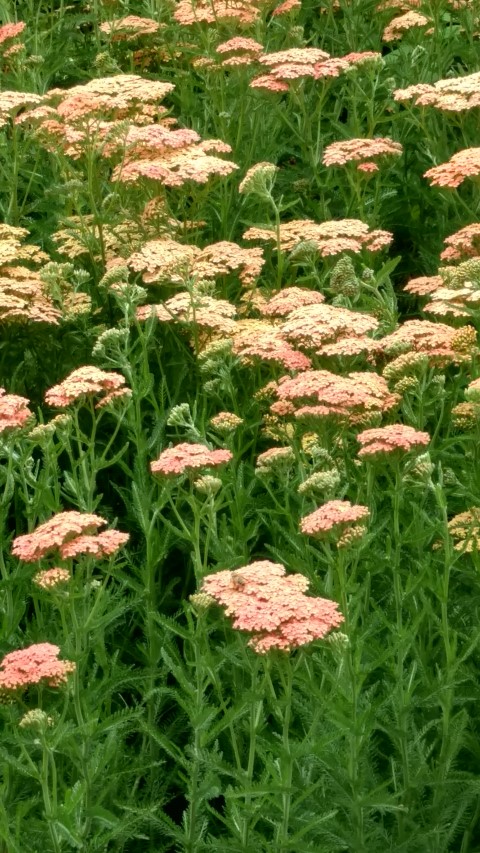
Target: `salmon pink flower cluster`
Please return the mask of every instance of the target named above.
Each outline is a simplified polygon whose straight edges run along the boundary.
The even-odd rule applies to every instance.
[[[228,450],[223,449],[211,450],[205,445],[197,443],[181,443],[175,446],[165,449],[155,461],[151,462],[150,466],[152,473],[164,476],[176,476],[207,468],[216,468],[229,462],[233,457],[232,453]]]
[[[320,539],[328,537],[336,539],[337,547],[343,547],[357,541],[364,534],[366,522],[371,514],[366,506],[353,504],[349,501],[337,500],[332,500],[321,506],[313,512],[301,519],[300,524],[301,533]]]
[[[430,437],[428,433],[416,430],[412,427],[402,424],[395,424],[379,428],[368,429],[357,434],[357,441],[362,445],[357,455],[361,458],[369,458],[382,457],[401,454],[414,450],[419,450],[429,445]]]
[[[100,516],[89,513],[81,513],[77,511],[67,511],[55,515],[48,521],[40,525],[31,533],[19,536],[14,539],[12,546],[12,554],[25,562],[35,562],[47,556],[56,551],[64,559],[85,554],[93,554],[97,556],[110,556],[128,541],[129,535],[112,529],[99,534],[97,529],[107,524],[106,520]]]
[[[8,653],[0,663],[0,697],[5,699],[32,686],[45,684],[50,687],[58,687],[67,682],[67,676],[75,671],[75,663],[59,659],[60,650],[58,646],[48,643],[41,643]]]
[[[287,652],[324,637],[343,622],[343,616],[338,611],[338,603],[326,599],[304,595],[309,585],[307,578],[300,574],[287,575],[283,565],[262,560],[232,571],[226,570],[203,577],[200,592],[209,596],[225,608],[226,615],[233,617],[233,625],[235,629],[252,633],[249,645],[258,653],[264,654],[273,649]]]
[[[113,400],[119,398],[125,398],[130,396],[131,390],[126,386],[125,379],[121,374],[113,372],[106,372],[96,367],[88,365],[74,371],[62,382],[48,390],[45,395],[45,401],[48,405],[59,408],[65,408],[77,402],[84,402],[85,398],[102,397],[96,407],[105,406]]]

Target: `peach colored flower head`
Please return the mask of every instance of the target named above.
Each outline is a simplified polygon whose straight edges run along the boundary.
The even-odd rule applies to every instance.
[[[102,23],[99,28],[100,32],[111,36],[113,41],[120,40],[125,40],[130,41],[142,36],[152,35],[158,32],[160,28],[160,24],[149,18],[144,18],[132,15],[123,18]]]
[[[79,401],[83,401],[85,397],[102,396],[104,405],[115,397],[127,395],[131,392],[125,385],[125,378],[119,373],[103,371],[96,367],[88,365],[74,371],[61,383],[49,389],[45,395],[45,402],[49,405],[56,407],[63,408]]]
[[[218,25],[224,23],[237,23],[241,25],[248,25],[254,23],[260,15],[260,8],[249,0],[180,0],[176,4],[174,15],[174,20],[184,26],[190,26],[203,23]]]
[[[393,236],[390,232],[379,230],[369,231],[369,226],[360,220],[343,219],[317,223],[311,220],[294,220],[290,222],[281,223],[279,227],[280,247],[282,251],[290,252],[296,248],[297,252],[300,244],[307,245],[323,257],[333,256],[348,251],[358,253],[365,249],[369,251],[378,251],[390,245]],[[274,229],[251,227],[243,235],[245,240],[258,240],[266,242],[276,243],[277,237]]]
[[[246,364],[254,363],[258,360],[280,364],[285,368],[291,370],[305,370],[311,367],[311,360],[301,352],[293,348],[281,330],[265,322],[248,320],[239,322],[233,336],[232,352],[239,357]]]
[[[448,528],[450,535],[455,542],[454,546],[455,550],[470,553],[480,551],[480,509],[477,507],[471,507],[470,509],[454,516],[448,524]]]
[[[457,188],[467,177],[477,177],[480,173],[480,147],[475,148],[468,148],[460,151],[453,155],[450,160],[428,170],[424,173],[424,177],[429,178],[432,186],[436,186],[452,188]]]
[[[431,364],[440,366],[450,363],[460,363],[464,361],[469,361],[476,350],[476,333],[473,327],[468,326],[458,329],[443,323],[436,323],[426,320],[409,320],[400,325],[395,331],[378,341],[379,347],[387,354],[397,355],[402,352],[413,351],[427,354]]]
[[[14,538],[12,546],[12,554],[25,562],[35,562],[53,551],[61,548],[64,543],[85,533],[92,533],[107,523],[105,519],[97,515],[75,511],[66,511],[68,512],[57,513],[53,518],[37,527],[34,532]]]
[[[283,289],[268,299],[265,304],[261,306],[260,312],[263,316],[270,317],[284,317],[288,315],[296,309],[309,305],[321,303],[325,301],[324,295],[316,291],[306,288],[302,288],[295,286],[288,286]]]
[[[198,296],[187,292],[176,294],[161,305],[146,305],[138,307],[136,314],[138,320],[142,321],[151,316],[156,316],[158,320],[165,323],[170,322],[178,322],[190,324],[201,329],[227,334],[232,332],[236,326],[233,318],[236,310],[234,305],[229,302],[204,295]]]
[[[419,450],[428,445],[431,436],[426,432],[418,431],[407,425],[396,424],[379,428],[366,430],[356,435],[361,447],[358,456],[362,458],[369,458],[407,452],[413,450]]]
[[[459,112],[480,106],[480,95],[479,91],[480,71],[473,74],[441,80],[433,84],[417,84],[404,89],[394,91],[394,100],[402,102],[413,99],[416,106],[432,106],[447,112]]]
[[[110,529],[93,535],[83,534],[67,541],[59,548],[60,555],[64,559],[73,558],[83,555],[88,555],[100,558],[112,556],[129,541],[129,534],[114,529]]]
[[[256,462],[256,473],[268,473],[274,471],[283,471],[291,466],[295,459],[295,454],[292,447],[288,446],[286,447],[274,447],[269,449],[258,455]]]
[[[285,0],[272,11],[272,17],[275,17],[283,15],[288,14],[293,10],[300,9],[302,4],[301,5],[301,0]]]
[[[300,574],[286,575],[284,566],[264,559],[232,571],[226,570],[204,577],[199,593],[209,596],[225,608],[226,615],[233,617],[233,627],[238,630],[247,631],[253,634],[248,644],[259,653],[265,653],[274,648],[284,651],[290,651],[316,639],[325,637],[328,632],[342,623],[343,617],[338,611],[337,603],[323,598],[307,596],[308,579]]]
[[[266,74],[264,75],[260,75],[254,78],[250,81],[249,86],[253,88],[270,91],[277,93],[289,92],[289,85],[285,82],[276,78],[270,74]]]
[[[480,256],[480,223],[473,223],[468,225],[451,235],[445,238],[444,242],[446,247],[440,255],[441,260],[446,261],[457,261]]]
[[[321,537],[330,534],[340,535],[353,526],[364,526],[369,517],[369,509],[362,505],[355,505],[348,501],[338,500],[331,500],[310,514],[301,519],[300,530],[304,534],[316,537]]]
[[[442,278],[438,275],[433,276],[422,276],[410,279],[406,286],[403,288],[405,292],[416,295],[421,296],[430,294],[436,291],[442,284]]]
[[[37,572],[32,579],[35,585],[45,590],[50,590],[63,585],[69,581],[71,577],[70,572],[63,568],[55,567],[47,570]]]
[[[369,332],[375,331],[378,327],[378,321],[368,313],[355,312],[343,307],[324,304],[319,302],[295,309],[290,312],[286,320],[280,327],[284,337],[294,344],[315,351],[321,355],[326,344],[331,344],[345,338],[362,338]]]
[[[430,20],[422,14],[412,10],[404,13],[404,14],[394,18],[384,30],[382,38],[385,42],[395,41],[402,38],[403,34],[412,28],[425,26],[429,24]]]
[[[7,394],[4,388],[0,388],[0,434],[13,429],[19,429],[33,419],[33,414],[28,407],[29,399],[20,396]]]
[[[264,47],[258,42],[251,38],[243,37],[239,37],[234,37],[225,42],[220,43],[216,48],[216,52],[220,54],[236,53],[241,52],[246,52],[256,54],[260,54]]]
[[[10,41],[16,38],[24,32],[26,25],[24,22],[19,22],[17,23],[10,23],[0,26],[0,45],[6,45]]]
[[[340,165],[344,165],[349,162],[354,162],[365,165],[367,161],[386,156],[397,156],[403,153],[403,148],[401,144],[393,141],[389,138],[383,138],[380,137],[372,139],[350,139],[332,143],[325,148],[322,162],[327,166]]]
[[[223,449],[211,450],[205,445],[196,443],[181,443],[162,452],[157,460],[153,461],[150,466],[152,473],[164,476],[176,476],[200,469],[218,467],[230,461],[233,457],[232,453],[228,450]]]
[[[48,643],[39,643],[7,654],[0,663],[0,695],[5,697],[14,692],[23,690],[34,685],[45,684],[51,687],[57,687],[66,682],[68,674],[75,672],[75,664],[70,661],[62,661],[58,659],[60,652],[59,646]]]

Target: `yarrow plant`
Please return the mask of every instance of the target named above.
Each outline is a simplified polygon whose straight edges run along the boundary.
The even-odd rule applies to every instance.
[[[479,4],[473,0],[322,0],[178,0],[172,5],[145,0],[57,3],[4,0],[0,5],[0,787],[0,853],[88,851],[179,853],[275,851],[279,853],[477,853],[480,849],[478,652],[480,641],[480,389]]]

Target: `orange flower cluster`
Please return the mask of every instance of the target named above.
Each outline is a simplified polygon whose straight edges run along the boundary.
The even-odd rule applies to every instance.
[[[413,449],[418,450],[428,445],[431,436],[426,432],[418,431],[408,425],[394,424],[380,428],[368,429],[357,434],[357,441],[361,444],[361,448],[357,455],[361,458],[369,458],[408,452]]]
[[[263,49],[262,45],[253,39],[239,36],[217,45],[216,52],[221,55],[226,57],[220,63],[221,67],[232,67],[249,65],[256,61]]]
[[[63,408],[78,402],[83,402],[86,397],[101,396],[101,401],[97,403],[96,408],[107,405],[114,399],[128,397],[131,393],[130,389],[126,387],[124,377],[119,373],[103,371],[96,367],[88,365],[77,369],[67,376],[65,380],[47,391],[45,395],[45,402],[51,406]]]
[[[313,512],[301,519],[300,528],[302,533],[316,538],[335,537],[337,541],[337,547],[343,547],[352,543],[357,540],[363,535],[366,523],[370,514],[366,506],[353,504],[349,501],[337,500],[332,500],[323,505]]]
[[[454,261],[463,260],[467,258],[480,256],[480,223],[473,223],[468,225],[451,235],[445,238],[444,242],[446,247],[441,254],[440,258],[445,261]]]
[[[456,329],[449,325],[423,320],[411,320],[403,323],[393,332],[377,342],[383,353],[397,355],[402,352],[417,352],[426,354],[431,365],[444,366],[450,363],[458,364],[462,362],[468,362],[477,351],[475,329],[470,326],[466,326],[461,329]]]
[[[337,165],[344,165],[349,162],[354,162],[358,164],[357,169],[362,168],[369,163],[379,157],[392,156],[398,156],[402,154],[403,148],[401,144],[393,141],[389,138],[380,138],[370,139],[352,139],[340,141],[332,143],[325,148],[322,162],[327,166]]]
[[[329,356],[344,354],[357,354],[374,350],[376,345],[366,334],[378,329],[378,321],[369,314],[349,310],[341,307],[320,303],[300,307],[290,312],[286,320],[281,326],[281,330],[287,339],[298,346],[313,350],[319,355]]]
[[[37,527],[35,531],[15,538],[12,545],[12,554],[25,562],[35,562],[57,550],[62,560],[84,554],[93,554],[99,557],[110,556],[128,541],[129,535],[113,529],[98,534],[98,528],[108,523],[102,516],[74,511],[68,511],[56,514],[53,518]]]
[[[333,629],[343,623],[343,617],[338,611],[337,603],[323,598],[307,596],[308,579],[300,574],[286,575],[284,566],[263,559],[232,571],[226,570],[204,577],[200,592],[209,596],[226,609],[226,615],[233,617],[233,627],[238,630],[248,631],[253,635],[248,644],[257,652],[264,654],[273,649],[289,651],[326,636]]]
[[[0,435],[12,429],[20,429],[35,417],[28,407],[29,399],[20,396],[7,394],[4,388],[0,388]]]
[[[315,248],[318,253],[323,257],[341,254],[348,251],[358,253],[365,249],[372,252],[388,247],[392,241],[393,236],[390,232],[379,230],[369,230],[369,226],[360,220],[351,219],[335,220],[318,223],[308,220],[295,220],[279,225],[280,247],[281,251],[291,251],[300,244],[307,243]],[[257,240],[273,243],[277,242],[277,235],[274,229],[251,227],[242,236],[247,240]]]
[[[150,465],[152,473],[164,476],[176,476],[206,468],[218,467],[230,461],[233,457],[231,452],[225,449],[211,450],[205,445],[193,443],[181,443],[162,452],[157,460],[153,461]]]
[[[325,299],[324,295],[318,292],[306,288],[302,288],[294,286],[288,286],[271,297],[259,308],[261,314],[266,317],[285,317],[295,310],[310,305],[323,303]]]
[[[133,41],[140,37],[152,35],[156,34],[160,28],[160,24],[150,18],[144,18],[133,15],[130,15],[123,18],[107,22],[102,23],[99,28],[100,32],[110,36],[112,41]]]
[[[194,325],[198,328],[206,331],[227,334],[232,332],[235,328],[234,318],[236,311],[236,307],[226,300],[217,299],[204,295],[195,295],[188,293],[178,293],[160,305],[145,305],[137,308],[136,316],[139,321],[143,321],[152,316],[156,316],[160,322],[180,322]]]
[[[237,272],[241,283],[249,288],[260,275],[264,262],[263,252],[260,248],[246,249],[233,242],[223,241],[208,246],[201,250],[195,246],[182,244],[170,238],[163,238],[145,243],[139,251],[132,254],[127,263],[130,268],[137,272],[142,272],[142,278],[145,284],[157,284],[166,283],[183,284],[190,279],[211,280]]]
[[[464,149],[454,154],[450,160],[428,170],[424,173],[424,177],[430,178],[432,186],[436,186],[454,188],[458,187],[467,177],[477,177],[480,173],[480,147]]]
[[[310,417],[319,418],[334,417],[343,422],[352,424],[361,423],[365,418],[378,417],[395,407],[400,399],[398,395],[390,393],[386,380],[376,373],[354,372],[341,376],[325,370],[307,370],[294,377],[281,377],[275,389],[278,402],[271,405],[272,414],[293,414],[296,418]]]
[[[0,697],[5,698],[16,692],[34,685],[44,684],[51,687],[58,687],[67,681],[67,676],[75,671],[75,663],[68,661],[62,661],[58,659],[60,650],[58,646],[48,643],[39,643],[7,654],[0,663]]]
[[[403,14],[394,18],[384,30],[382,38],[384,42],[389,42],[398,40],[402,38],[403,34],[413,28],[424,27],[431,23],[430,19],[420,13],[413,11],[408,11]],[[430,34],[434,30],[430,30],[424,34]]]
[[[409,292],[415,292],[419,295],[428,294],[430,301],[424,307],[425,312],[442,317],[463,318],[470,319],[480,304],[480,258],[473,258],[462,262],[457,266],[447,266],[439,268],[439,275],[430,277],[428,287],[426,281],[423,288],[419,285],[415,286],[415,279],[404,288]]]
[[[433,106],[444,111],[459,112],[473,108],[480,105],[480,93],[479,89],[480,77],[480,71],[461,77],[444,79],[433,84],[416,84],[404,89],[399,89],[394,92],[394,100],[401,102],[411,100],[418,106]]]

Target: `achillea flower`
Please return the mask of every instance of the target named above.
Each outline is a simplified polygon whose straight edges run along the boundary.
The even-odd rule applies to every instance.
[[[403,14],[393,19],[390,23],[384,30],[382,38],[385,42],[395,41],[401,39],[404,33],[413,28],[426,26],[432,22],[422,14],[414,11],[408,11]]]
[[[198,296],[188,293],[178,293],[169,299],[165,303],[157,305],[146,305],[138,307],[136,313],[137,319],[141,321],[151,316],[156,316],[160,322],[179,322],[193,325],[199,328],[218,333],[229,334],[235,329],[235,323],[233,319],[236,310],[235,306],[225,300],[216,299],[208,296]]]
[[[390,232],[378,230],[369,232],[369,226],[359,220],[334,220],[321,223],[317,223],[311,220],[294,220],[290,222],[280,224],[280,247],[282,251],[290,252],[301,244],[307,244],[312,247],[323,257],[339,254],[348,251],[358,253],[365,249],[369,251],[378,251],[390,245],[393,236]],[[277,236],[275,229],[257,228],[253,227],[247,230],[242,237],[247,240],[259,240],[276,244]]]
[[[289,92],[289,87],[287,83],[277,79],[272,74],[267,74],[265,75],[260,75],[252,79],[249,84],[250,87],[280,93]]]
[[[131,391],[125,385],[125,378],[119,373],[103,371],[93,366],[84,366],[74,371],[62,382],[48,390],[45,395],[45,402],[49,405],[56,407],[63,408],[78,402],[83,402],[86,397],[101,396],[101,405],[106,404],[116,397],[129,395]]]
[[[467,387],[465,391],[465,395],[466,399],[472,402],[476,403],[480,403],[480,379],[475,379],[470,382]]]
[[[455,542],[454,546],[455,550],[470,553],[480,551],[480,509],[477,507],[473,507],[468,510],[453,517],[448,524],[448,528],[450,535]]]
[[[152,107],[158,112],[160,102],[175,88],[173,84],[154,80],[149,80],[133,74],[119,74],[103,78],[95,78],[84,84],[73,86],[66,90],[52,88],[42,100],[45,104],[57,102],[56,110],[61,119],[70,124],[80,119],[84,120],[88,117],[99,117],[103,122],[111,118],[122,119],[139,115],[141,110]]]
[[[33,577],[33,581],[35,585],[45,590],[50,590],[68,583],[71,577],[70,572],[63,568],[56,567],[46,570],[37,572]]]
[[[335,467],[326,471],[319,471],[315,472],[305,479],[298,487],[298,493],[307,495],[314,494],[318,492],[326,494],[327,498],[331,494],[333,495],[335,491],[339,486],[341,482],[341,477],[340,472]]]
[[[133,15],[130,15],[123,18],[107,22],[102,23],[99,28],[100,32],[112,37],[112,41],[121,41],[119,40],[132,41],[143,36],[154,35],[160,30],[160,24],[149,18],[144,18]]]
[[[20,728],[34,728],[44,732],[48,727],[52,727],[54,724],[54,717],[47,715],[41,708],[35,708],[25,713],[20,720],[18,724]]]
[[[402,102],[413,98],[416,106],[433,106],[444,111],[458,112],[476,107],[480,104],[480,95],[478,89],[480,78],[480,71],[473,74],[455,78],[449,78],[438,81],[434,84],[419,84],[411,86],[404,90],[400,89],[394,92],[394,100]]]
[[[452,188],[456,188],[468,177],[477,177],[480,173],[480,147],[464,149],[454,154],[450,160],[428,170],[424,173],[424,177],[430,178],[432,186],[436,186]]]
[[[361,458],[369,458],[408,452],[412,450],[418,450],[428,445],[431,436],[426,432],[420,432],[409,426],[401,424],[395,424],[381,428],[365,430],[357,435],[357,441],[361,444],[361,448],[357,455]]]
[[[463,402],[452,408],[451,413],[452,424],[458,429],[465,430],[470,430],[478,427],[480,420],[480,406],[477,405],[471,402]]]
[[[322,538],[330,536],[339,537],[338,545],[349,544],[355,539],[363,535],[365,526],[370,514],[368,508],[362,505],[351,504],[349,501],[331,500],[310,514],[301,519],[300,528],[302,533],[318,538]],[[347,534],[347,539],[342,538]]]
[[[14,91],[0,91],[0,129],[4,126],[17,114],[19,110],[27,107],[39,105],[42,101],[42,97],[31,93],[26,93]]]
[[[67,682],[67,676],[75,671],[75,662],[58,660],[60,650],[58,646],[48,643],[39,643],[7,654],[0,663],[0,697],[7,698],[18,691],[24,690],[33,685],[45,684],[51,687],[58,687]]]
[[[239,426],[244,423],[243,419],[234,413],[230,412],[221,412],[210,419],[210,426],[221,434],[226,435],[231,433]]]
[[[199,477],[194,481],[193,486],[198,492],[207,496],[212,497],[222,488],[222,481],[217,477],[207,474]]]
[[[25,30],[26,24],[23,22],[16,23],[8,23],[0,27],[0,45],[4,45],[8,42],[18,37]],[[3,47],[1,49],[3,52]]]
[[[61,548],[65,543],[81,535],[96,533],[97,529],[107,523],[105,519],[97,515],[72,511],[57,513],[53,518],[37,527],[35,531],[15,538],[12,545],[12,554],[25,562],[36,562],[52,552]]]
[[[280,16],[285,14],[289,14],[292,10],[301,9],[301,0],[285,0],[272,11],[272,17]]]
[[[190,181],[200,184],[205,184],[211,176],[226,177],[240,167],[230,160],[224,160],[210,152],[229,153],[231,149],[226,143],[221,143],[216,140],[208,140],[176,150],[169,152],[160,157],[123,161],[113,170],[112,181],[118,181],[122,183],[135,183],[142,178],[159,182],[165,186],[174,187],[182,187]]]
[[[329,58],[329,54],[324,51],[317,48],[309,48],[293,48],[265,54],[259,57],[259,62],[263,65],[273,68],[282,65],[290,64],[299,65],[312,66],[316,63]]]
[[[248,169],[238,188],[239,193],[264,195],[270,192],[275,181],[276,174],[279,170],[278,166],[272,163],[263,161],[255,164]]]
[[[308,580],[302,574],[286,575],[283,565],[264,560],[255,562],[233,571],[221,571],[203,578],[200,593],[209,596],[225,608],[226,615],[233,617],[233,627],[238,630],[248,631],[253,634],[248,644],[258,653],[266,653],[272,648],[289,651],[315,640],[326,636],[328,632],[342,623],[343,617],[339,612],[337,603],[321,598],[307,596]]]
[[[378,329],[378,321],[369,314],[352,311],[346,308],[319,303],[300,307],[290,312],[286,320],[280,327],[284,337],[294,344],[315,351],[320,355],[324,354],[326,346],[336,343],[346,338],[350,339],[359,338],[362,343],[359,351],[365,350],[364,339],[366,334]]]
[[[424,371],[428,366],[428,356],[420,352],[409,352],[400,355],[384,367],[382,375],[390,382],[395,382],[418,371],[419,372]]]
[[[445,238],[444,242],[446,247],[439,257],[444,261],[457,261],[480,256],[480,223],[473,223]]]
[[[179,0],[176,5],[173,19],[182,25],[187,26],[204,23],[218,25],[224,23],[253,24],[260,15],[260,7],[249,0]]]
[[[370,139],[352,139],[344,140],[332,143],[325,148],[322,161],[325,166],[337,166],[344,165],[349,162],[354,162],[360,164],[357,168],[373,165],[367,162],[374,160],[379,157],[392,156],[399,156],[403,151],[402,145],[388,138],[379,138]]]
[[[59,553],[63,559],[73,558],[86,554],[100,558],[112,556],[129,541],[129,534],[114,529],[110,529],[93,535],[83,534],[75,538],[69,540],[59,547]]]
[[[279,329],[266,322],[257,320],[246,320],[237,322],[232,341],[232,352],[239,357],[246,364],[254,363],[258,360],[276,363],[290,370],[305,370],[312,366],[310,359],[301,352],[293,348],[286,338]]]
[[[311,290],[307,288],[302,288],[294,286],[288,286],[271,297],[268,300],[260,309],[260,313],[264,316],[269,317],[284,317],[288,315],[296,309],[309,305],[323,303],[325,299],[324,295],[316,291]]]
[[[182,443],[166,449],[160,454],[159,458],[149,465],[152,473],[164,476],[175,476],[206,468],[218,467],[230,461],[233,457],[231,451],[222,449],[210,450],[206,445],[191,443]]]
[[[436,323],[425,320],[411,320],[403,323],[393,332],[377,342],[384,353],[397,355],[406,352],[414,352],[425,353],[428,357],[430,364],[443,366],[449,363],[457,364],[471,360],[472,356],[477,349],[476,344],[476,332],[472,327],[468,326],[458,329],[442,323]]]
[[[354,372],[341,376],[322,370],[307,370],[294,377],[281,377],[276,392],[280,406],[288,406],[284,414],[291,413],[297,418],[310,417],[335,417],[348,423],[355,423],[364,416],[380,415],[396,406],[399,401],[398,395],[390,393],[386,380],[375,373]],[[270,410],[275,414],[283,414],[274,403]]]
[[[29,399],[20,396],[7,394],[4,388],[0,388],[0,435],[10,430],[19,429],[26,425],[29,421],[34,419],[34,416],[28,407]]]
[[[284,472],[286,468],[289,468],[295,460],[295,455],[292,447],[273,447],[257,456],[255,474],[268,474],[274,472]]]
[[[225,54],[245,52],[258,55],[262,52],[263,46],[258,42],[251,38],[243,37],[234,37],[220,44],[216,48],[216,52],[220,54]]]
[[[421,296],[428,295],[434,292],[442,285],[443,281],[439,275],[433,276],[421,276],[416,278],[410,279],[403,289],[406,292],[412,294]]]

